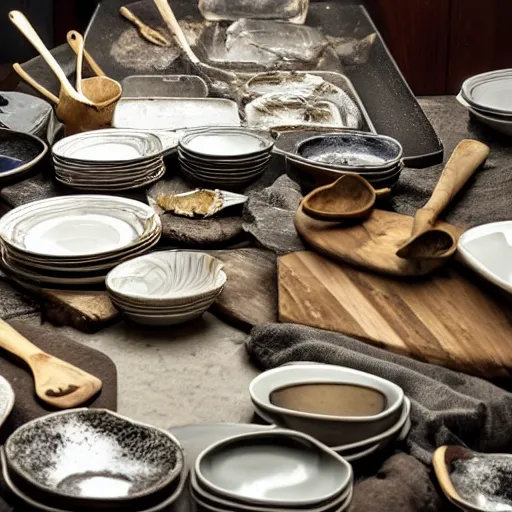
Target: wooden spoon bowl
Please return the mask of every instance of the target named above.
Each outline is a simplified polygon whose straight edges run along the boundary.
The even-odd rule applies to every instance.
[[[384,189],[376,191],[369,182],[359,175],[344,175],[331,184],[325,185],[316,189],[311,192],[303,199],[302,206],[303,211],[308,215],[314,218],[334,221],[345,219],[360,219],[368,217],[372,210],[378,197],[386,195],[390,193],[391,189]]]

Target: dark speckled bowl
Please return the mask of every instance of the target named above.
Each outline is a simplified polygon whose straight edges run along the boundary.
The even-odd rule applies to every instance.
[[[38,164],[42,162],[48,151],[48,146],[40,139],[32,135],[7,129],[0,128],[0,183],[3,184],[7,181],[10,182],[14,181],[30,171],[35,170]]]
[[[65,509],[77,511],[104,510],[136,511],[157,504],[170,495],[177,486],[184,462],[182,449],[178,441],[170,434],[157,428],[135,422],[109,411],[100,409],[76,409],[43,416],[18,428],[7,440],[4,447],[7,465],[13,482],[37,501]]]

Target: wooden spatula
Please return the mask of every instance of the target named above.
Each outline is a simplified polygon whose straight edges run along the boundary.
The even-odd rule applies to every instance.
[[[25,361],[30,368],[34,377],[36,394],[43,401],[59,409],[66,409],[76,407],[86,402],[102,388],[102,381],[96,377],[70,364],[42,351],[4,321],[0,319],[0,348],[4,349]]]

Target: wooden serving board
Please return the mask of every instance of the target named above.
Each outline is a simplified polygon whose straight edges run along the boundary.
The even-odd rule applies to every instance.
[[[363,222],[335,222],[313,219],[304,213],[301,204],[294,218],[296,228],[307,244],[317,251],[344,262],[380,273],[401,276],[417,276],[426,275],[447,262],[443,260],[407,260],[397,257],[396,252],[403,243],[410,238],[414,218],[408,216],[376,209],[372,211],[370,217]],[[458,237],[464,230],[445,223],[438,223]]]
[[[428,362],[487,378],[512,377],[512,311],[508,304],[487,294],[452,268],[445,268],[442,272],[427,278],[404,280],[361,271],[344,264],[339,264],[312,252],[304,251],[289,254],[278,259],[278,282],[279,318],[281,322],[290,322],[339,332],[395,352]]]

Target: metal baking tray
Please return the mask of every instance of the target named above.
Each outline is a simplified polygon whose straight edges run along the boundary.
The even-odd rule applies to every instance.
[[[201,77],[192,75],[133,75],[125,78],[121,81],[122,89],[122,97],[151,97],[190,98],[202,98],[207,97],[209,92],[207,84]]]
[[[352,37],[360,39],[375,34],[369,57],[345,66],[342,71],[351,81],[367,111],[377,132],[398,139],[404,148],[406,164],[411,167],[427,167],[443,161],[443,145],[421,108],[388,50],[365,8],[358,4],[348,4],[338,1],[319,1],[311,3],[306,24],[315,27],[321,27],[325,34],[337,37]],[[87,48],[108,75],[118,80],[134,74],[173,74],[190,73],[182,59],[175,59],[169,67],[157,66],[149,72],[142,72],[127,65],[111,56],[110,50],[127,29],[126,22],[119,15],[119,9],[127,0],[103,0],[99,5],[88,27],[86,38]],[[58,94],[59,88],[52,74],[48,70],[39,57],[23,66],[38,82]],[[173,0],[173,9],[179,19],[202,19],[196,3],[189,0]],[[157,20],[156,25],[163,26],[152,0],[142,0],[136,12],[148,23]],[[74,55],[64,47],[55,50],[59,61],[71,74],[74,67]]]

